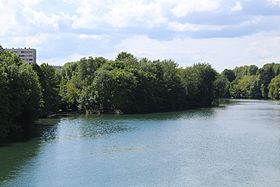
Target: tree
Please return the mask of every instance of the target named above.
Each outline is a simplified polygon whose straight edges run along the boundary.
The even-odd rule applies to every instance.
[[[231,81],[235,80],[236,77],[234,71],[233,70],[225,69],[221,74],[225,76],[229,81],[229,82],[233,82]]]
[[[214,82],[214,86],[215,98],[224,98],[229,97],[229,95],[228,91],[230,83],[229,81],[224,74],[219,74]]]
[[[59,79],[56,73],[56,70],[51,66],[47,64],[44,63],[39,66],[36,64],[33,65],[33,70],[35,70],[39,78],[42,92],[43,100],[43,104],[41,108],[41,115],[43,116],[47,116],[48,114],[57,112],[60,105],[59,86]]]
[[[126,52],[122,52],[118,54],[116,60],[119,61],[137,61],[137,59],[131,54]]]
[[[216,78],[217,72],[208,64],[195,64],[194,66],[186,68],[185,73],[183,79],[183,84],[185,88],[186,93],[188,102],[189,102],[190,106],[194,107],[209,106],[211,105],[214,99],[214,82]]]
[[[269,98],[274,99],[280,99],[280,75],[277,76],[271,80],[271,83],[269,85]]]
[[[158,112],[180,110],[196,107],[205,106],[210,106],[215,98],[214,87],[214,82],[217,73],[209,64],[198,64],[192,67],[184,69],[178,67],[176,63],[170,60],[158,60],[152,61],[146,58],[139,60],[129,53],[123,52],[117,56],[116,60],[107,60],[103,58],[84,58],[79,61],[65,64],[60,73],[61,80],[60,85],[60,93],[65,109],[84,110],[88,113],[102,112],[113,112],[117,111],[125,113],[137,113]]]
[[[82,109],[84,108],[80,102],[85,101],[84,99],[85,93],[88,89],[86,88],[91,86],[93,82],[95,75],[96,71],[102,66],[108,62],[109,61],[102,57],[98,57],[94,58],[91,57],[87,58],[83,58],[79,61],[65,64],[62,69],[60,73],[60,79],[61,77],[60,86],[60,95],[62,99],[62,108],[67,109],[75,110]]]
[[[272,79],[276,76],[280,74],[280,64],[270,63],[272,64],[266,64],[260,69],[258,73],[259,73],[261,84],[262,97],[266,99],[268,98],[269,92],[269,85]]]
[[[96,76],[93,83],[92,88],[93,91],[90,91],[95,95],[93,95],[96,106],[94,106],[92,107],[99,109],[97,110],[110,111],[114,110],[112,102],[113,95],[112,93],[113,91],[112,86],[114,86],[113,83],[113,78],[111,72],[107,70],[99,70],[96,74]]]
[[[0,99],[1,97],[0,102],[0,139],[1,141],[1,137],[5,137],[8,135],[9,131],[9,119],[10,115],[9,106],[10,101],[8,93],[8,75],[5,71],[5,68],[2,63],[3,63],[0,58]]]
[[[230,95],[234,98],[249,99],[258,99],[261,97],[260,94],[260,85],[258,76],[254,75],[246,75],[242,77],[240,77],[231,83],[229,91],[230,91]]]
[[[4,48],[0,45],[0,53],[4,52]]]
[[[233,70],[235,74],[236,77],[241,77],[247,75],[256,75],[258,71],[258,67],[255,65],[251,65],[249,66],[245,66],[237,67]]]
[[[10,136],[14,134],[23,134],[30,131],[29,130],[32,123],[38,116],[39,108],[42,102],[41,97],[42,97],[39,79],[35,71],[33,71],[32,66],[26,63],[22,63],[22,62],[16,55],[11,53],[7,51],[3,51],[0,55],[0,82],[1,86],[0,93],[1,98],[0,117],[0,130],[1,128],[0,138],[4,138]]]

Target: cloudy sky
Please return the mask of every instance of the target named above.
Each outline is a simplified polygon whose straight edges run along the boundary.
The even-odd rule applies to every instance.
[[[217,69],[220,70],[246,64],[256,64],[260,66],[267,62],[280,61],[280,0],[169,0],[50,0],[0,0],[0,44],[4,47],[32,47],[37,49],[39,63],[45,62],[55,65],[61,65],[68,61],[73,61],[85,56],[104,56],[108,58],[114,58],[120,51],[128,51],[139,57],[148,57],[152,59],[173,59],[183,67],[198,62],[207,62]]]

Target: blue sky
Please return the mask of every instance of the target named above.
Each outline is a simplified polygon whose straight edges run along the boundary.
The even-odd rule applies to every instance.
[[[38,63],[46,62],[53,65],[62,65],[66,62],[78,60],[85,56],[104,56],[112,60],[120,51],[129,51],[139,58],[148,57],[152,59],[172,59],[182,66],[186,66],[199,62],[208,62],[218,70],[248,64],[256,64],[260,66],[268,62],[280,62],[280,0],[199,0],[88,0],[0,0],[0,44],[4,47],[32,47],[37,49]]]

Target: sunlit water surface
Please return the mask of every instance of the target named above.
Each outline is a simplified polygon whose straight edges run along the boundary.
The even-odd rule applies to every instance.
[[[240,186],[249,187],[253,186],[266,187],[280,187],[280,103],[269,101],[245,101],[234,101],[216,108],[194,110],[183,112],[140,115],[121,115],[81,116],[40,121],[43,125],[39,137],[23,143],[18,143],[0,147],[0,186],[31,186],[48,187],[65,186],[69,187],[84,186],[190,186],[199,187],[203,186],[212,187],[227,186],[236,187]]]

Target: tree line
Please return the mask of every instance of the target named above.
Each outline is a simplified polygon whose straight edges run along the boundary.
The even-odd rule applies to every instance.
[[[267,64],[261,68],[254,66],[248,66],[238,67],[233,70],[225,70],[220,74],[208,64],[200,63],[185,68],[179,67],[173,60],[150,60],[146,58],[138,59],[131,54],[124,52],[120,53],[115,60],[109,60],[102,57],[87,57],[75,62],[66,63],[61,69],[55,69],[47,64],[28,64],[24,62],[14,54],[0,47],[0,140],[15,134],[23,134],[29,131],[34,121],[39,117],[44,117],[59,111],[81,111],[88,114],[101,113],[144,113],[173,111],[212,106],[216,98],[227,97],[261,99],[279,99],[280,77],[280,64]]]
[[[243,99],[280,99],[280,64],[274,63],[268,63],[270,64],[265,64],[262,68],[258,68],[258,67],[254,65],[237,67],[233,70],[225,69],[221,74],[222,77],[226,78],[226,83],[228,90],[222,97],[227,97]]]
[[[214,99],[214,82],[218,73],[208,64],[197,64],[191,67],[185,68],[179,68],[175,62],[170,60],[159,60],[151,61],[146,58],[138,59],[131,54],[123,52],[119,54],[115,60],[108,60],[102,57],[92,58],[84,58],[77,62],[73,62],[65,64],[59,73],[60,79],[60,87],[61,105],[64,110],[81,110],[90,113],[110,112],[117,113],[138,113],[161,112],[189,109],[190,108],[210,106]]]

